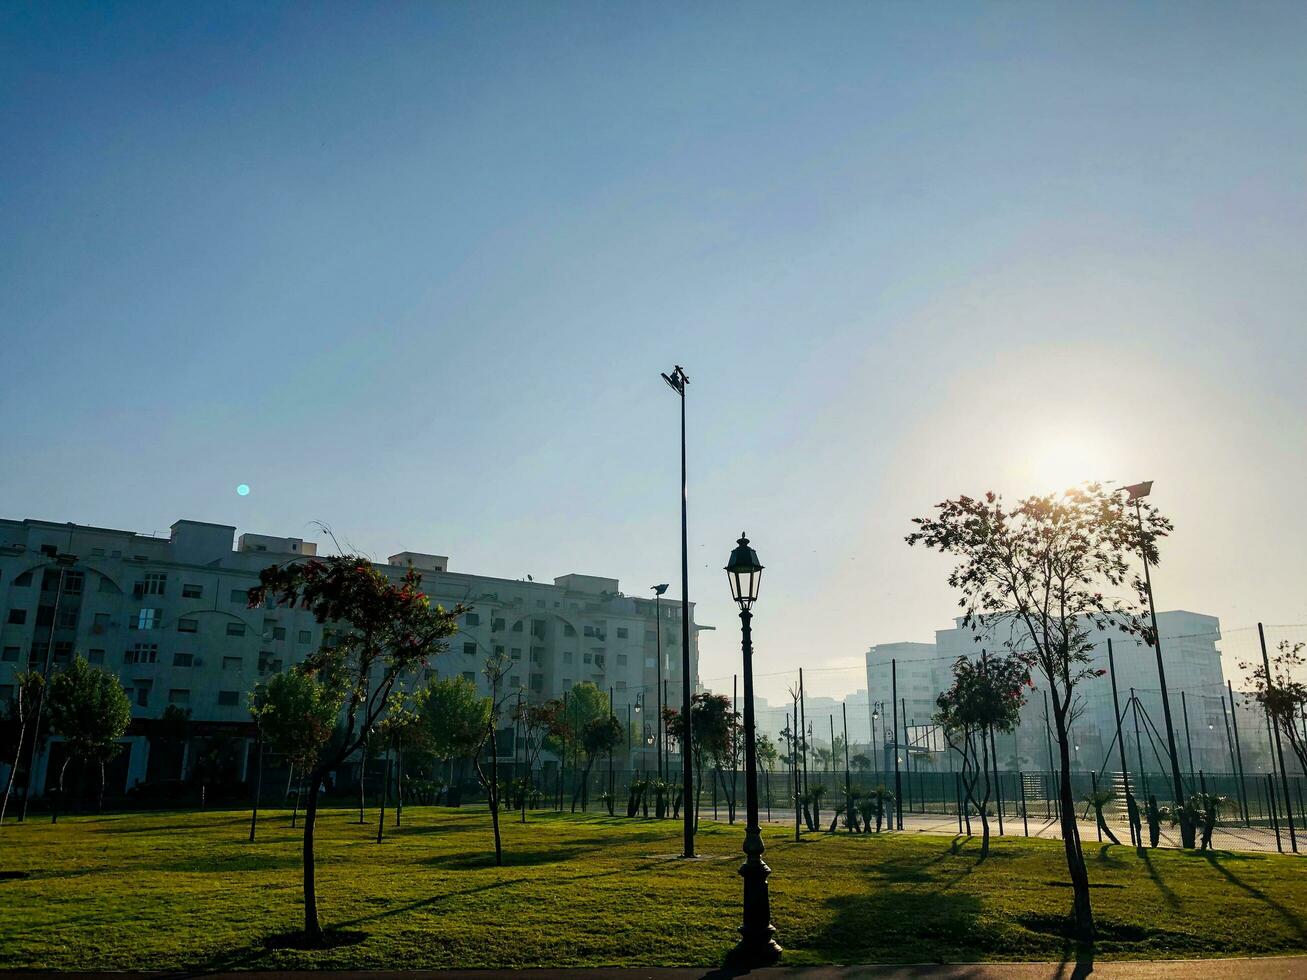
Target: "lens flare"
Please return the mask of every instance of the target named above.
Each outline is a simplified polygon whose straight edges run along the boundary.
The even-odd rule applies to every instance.
[[[242,483],[237,486],[236,489],[237,494],[243,497],[248,495],[250,492],[250,488],[248,484]]]

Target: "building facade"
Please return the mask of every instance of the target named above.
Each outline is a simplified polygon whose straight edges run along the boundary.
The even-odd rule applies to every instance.
[[[316,545],[298,538],[236,533],[235,527],[179,519],[166,537],[80,525],[28,520],[0,520],[0,701],[12,698],[16,671],[63,668],[76,654],[117,675],[133,705],[133,724],[111,772],[111,792],[150,779],[184,776],[187,761],[151,759],[151,727],[170,705],[190,712],[192,730],[198,735],[223,734],[250,742],[254,734],[247,699],[255,685],[299,662],[322,645],[329,629],[300,608],[248,608],[247,592],[266,565],[315,557]],[[589,681],[612,695],[615,713],[641,716],[644,703],[655,704],[660,647],[668,692],[680,692],[682,656],[681,603],[660,602],[661,630],[652,600],[622,595],[617,579],[568,573],[547,584],[452,572],[446,556],[404,551],[375,566],[396,581],[412,566],[422,574],[424,591],[448,608],[461,601],[470,607],[447,651],[434,659],[424,678],[461,675],[486,689],[481,669],[488,656],[500,652],[509,660],[508,684],[529,701],[559,697],[577,683]],[[59,754],[57,738],[32,772],[34,793],[46,786],[47,762]],[[697,625],[690,623],[692,678],[697,676]]]

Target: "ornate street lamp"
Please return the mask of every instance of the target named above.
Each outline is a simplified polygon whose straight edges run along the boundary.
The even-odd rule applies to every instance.
[[[759,825],[751,629],[751,609],[758,595],[762,567],[746,536],[742,534],[725,568],[733,597],[739,606],[742,626],[746,787],[746,827],[743,848],[745,860],[739,871],[743,879],[743,923],[740,929],[741,939],[728,958],[733,964],[749,968],[775,964],[782,951],[774,938],[775,930],[770,921],[769,898],[767,880],[771,870],[762,859],[764,848]]]

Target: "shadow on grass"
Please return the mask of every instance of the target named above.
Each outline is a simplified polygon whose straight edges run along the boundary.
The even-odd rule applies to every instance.
[[[1228,860],[1229,856],[1221,857],[1212,852],[1205,852],[1197,856],[1203,859],[1223,877],[1236,887],[1262,902],[1276,913],[1294,932],[1300,941],[1307,943],[1307,925],[1299,914],[1272,898],[1260,889],[1245,882],[1223,866],[1222,859]]]
[[[503,852],[503,867],[519,867],[563,863],[590,852],[590,848],[580,847],[553,847],[535,850],[505,848]],[[492,850],[483,853],[479,852],[438,855],[420,859],[417,863],[429,867],[447,870],[465,870],[486,869],[496,867],[494,854]]]
[[[1140,851],[1140,857],[1147,870],[1149,877],[1162,895],[1164,899],[1171,908],[1178,910],[1181,904],[1178,897],[1161,876],[1154,865],[1149,850]]]
[[[926,888],[879,889],[867,894],[829,898],[826,904],[834,913],[833,919],[813,936],[789,936],[788,941],[805,952],[839,963],[893,962],[898,963],[937,963],[949,960],[975,959],[980,952],[989,952],[1002,942],[979,922],[982,904],[975,896]]]

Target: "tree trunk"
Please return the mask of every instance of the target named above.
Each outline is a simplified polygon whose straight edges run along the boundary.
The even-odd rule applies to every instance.
[[[360,749],[361,757],[359,771],[359,816],[358,823],[362,825],[366,822],[365,813],[365,787],[366,765],[368,750],[368,742],[366,738],[362,741]]]
[[[983,795],[978,806],[982,827],[982,841],[980,855],[980,860],[984,860],[989,856],[991,834],[988,816],[988,803],[992,790],[990,780],[990,766],[988,742],[982,730],[980,738],[982,748],[980,760],[980,774],[983,779]]]
[[[383,773],[383,783],[377,829],[376,843],[381,843],[383,837],[385,814],[392,764],[390,752],[388,746]]]
[[[2,825],[18,770],[25,737],[26,724],[20,726],[18,743],[2,803],[0,803],[0,825]]]
[[[308,945],[324,945],[325,939],[318,918],[316,894],[314,837],[320,775],[316,772],[309,788],[305,812],[305,821],[303,843],[304,937]]]
[[[1059,783],[1060,819],[1064,849],[1073,891],[1073,915],[1076,938],[1083,942],[1092,942],[1095,931],[1087,873],[1079,835],[1071,780],[1069,742],[1065,721],[1065,708],[1059,709],[1057,694],[1054,694],[1054,717],[1060,764]]]
[[[502,866],[502,847],[499,822],[499,799],[497,765],[498,754],[497,749],[497,735],[492,721],[490,734],[491,752],[490,796],[489,800],[495,848],[495,858],[496,866]]]

